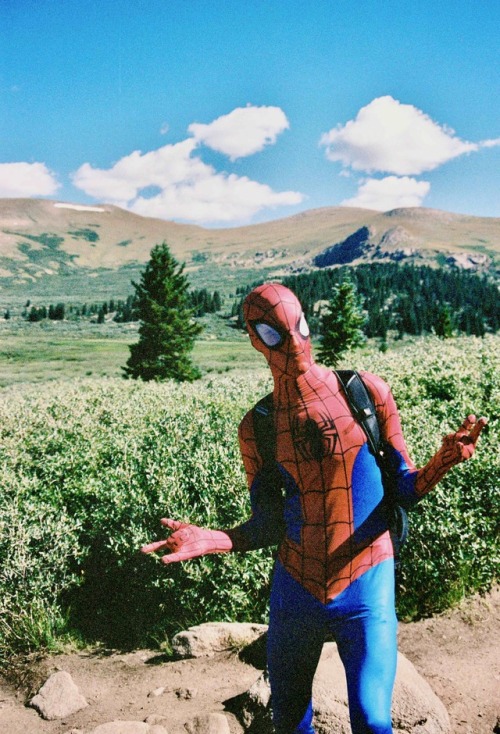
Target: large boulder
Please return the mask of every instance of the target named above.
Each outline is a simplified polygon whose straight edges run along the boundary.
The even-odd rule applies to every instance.
[[[214,622],[190,627],[174,636],[172,640],[172,647],[176,656],[182,658],[196,658],[206,656],[212,656],[217,653],[233,649],[237,649],[249,644],[267,630],[267,625],[248,623],[236,623]]]
[[[47,720],[53,720],[63,718],[75,713],[88,705],[85,699],[74,682],[70,674],[64,671],[58,671],[49,677],[40,689],[38,693],[30,700],[29,705],[37,710],[42,717]]]
[[[402,732],[414,734],[450,734],[450,723],[446,709],[427,683],[418,673],[414,667],[403,655],[398,654],[398,666],[393,701],[393,725],[395,734]],[[315,724],[318,734],[329,734],[334,731],[340,734],[350,734],[350,728],[345,674],[335,643],[326,643],[316,673],[313,689],[313,697]],[[270,691],[266,673],[264,673],[247,692],[225,702],[228,710],[234,713],[248,734],[272,734],[270,706]]]

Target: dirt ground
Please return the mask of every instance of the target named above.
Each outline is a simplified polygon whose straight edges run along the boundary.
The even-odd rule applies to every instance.
[[[185,734],[184,722],[200,714],[224,711],[224,701],[246,690],[260,676],[260,671],[242,662],[234,651],[221,654],[214,658],[168,662],[157,651],[142,650],[131,653],[99,652],[59,655],[35,662],[22,678],[23,684],[16,688],[4,681],[0,681],[0,734],[89,734],[97,725],[114,720],[144,721],[148,716],[150,723],[162,723],[170,734]],[[454,734],[489,734],[500,732],[500,586],[487,596],[470,599],[459,608],[445,614],[414,623],[400,625],[400,648],[427,680],[448,709]],[[43,721],[33,709],[25,706],[26,699],[55,670],[68,670],[89,703],[88,707],[66,719],[55,721]],[[241,734],[242,730],[234,718],[228,715],[232,734]]]

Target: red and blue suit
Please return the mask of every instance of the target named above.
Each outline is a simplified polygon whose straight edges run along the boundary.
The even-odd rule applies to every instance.
[[[246,523],[227,531],[211,531],[173,520],[161,521],[174,532],[168,540],[145,546],[145,552],[167,548],[166,563],[212,552],[245,551],[277,543],[279,548],[272,584],[268,638],[268,661],[274,724],[277,734],[313,734],[312,683],[326,634],[334,635],[346,673],[352,734],[391,734],[391,699],[396,670],[397,649],[394,592],[394,553],[384,507],[384,492],[380,470],[361,426],[353,417],[335,373],[313,362],[309,330],[299,301],[291,291],[278,284],[267,284],[252,291],[244,303],[244,314],[253,347],[264,354],[274,377],[273,407],[276,452],[273,467],[260,455],[255,427],[255,410],[248,411],[239,427],[239,440],[250,491],[252,516]],[[376,375],[361,373],[375,405],[382,438],[394,474],[398,503],[409,508],[428,492],[451,466],[471,455],[485,419],[468,418],[458,432],[445,438],[441,449],[425,468],[417,470],[408,456],[396,405],[388,385]],[[284,500],[278,485],[284,485]]]

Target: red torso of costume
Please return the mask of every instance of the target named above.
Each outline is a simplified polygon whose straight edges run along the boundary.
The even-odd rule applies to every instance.
[[[323,603],[335,597],[365,571],[394,555],[383,509],[383,489],[379,471],[374,458],[369,452],[364,431],[352,416],[336,376],[332,371],[315,364],[311,356],[309,336],[298,300],[289,290],[279,285],[265,285],[252,292],[247,299],[245,315],[253,345],[266,356],[274,376],[273,398],[276,439],[276,461],[285,480],[286,492],[285,512],[286,532],[279,550],[279,559],[292,576]],[[382,436],[403,459],[405,469],[414,470],[407,454],[394,401],[386,383],[375,375],[362,374],[375,402]],[[243,419],[239,432],[241,450],[251,492],[258,482],[264,466],[256,445],[252,410]],[[277,341],[270,348],[259,335],[259,329],[267,341]],[[280,341],[269,332],[268,326],[282,336]]]

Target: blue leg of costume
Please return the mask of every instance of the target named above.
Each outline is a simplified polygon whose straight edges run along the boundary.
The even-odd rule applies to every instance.
[[[272,695],[273,719],[277,734],[314,734],[312,723],[312,682],[319,659],[325,634],[329,631],[334,634],[346,673],[352,734],[392,734],[391,717],[391,701],[396,669],[397,651],[396,633],[397,623],[394,608],[394,563],[390,560],[373,567],[355,581],[334,600],[324,605],[307,591],[288,574],[278,562],[273,581],[268,639],[268,663]]]

